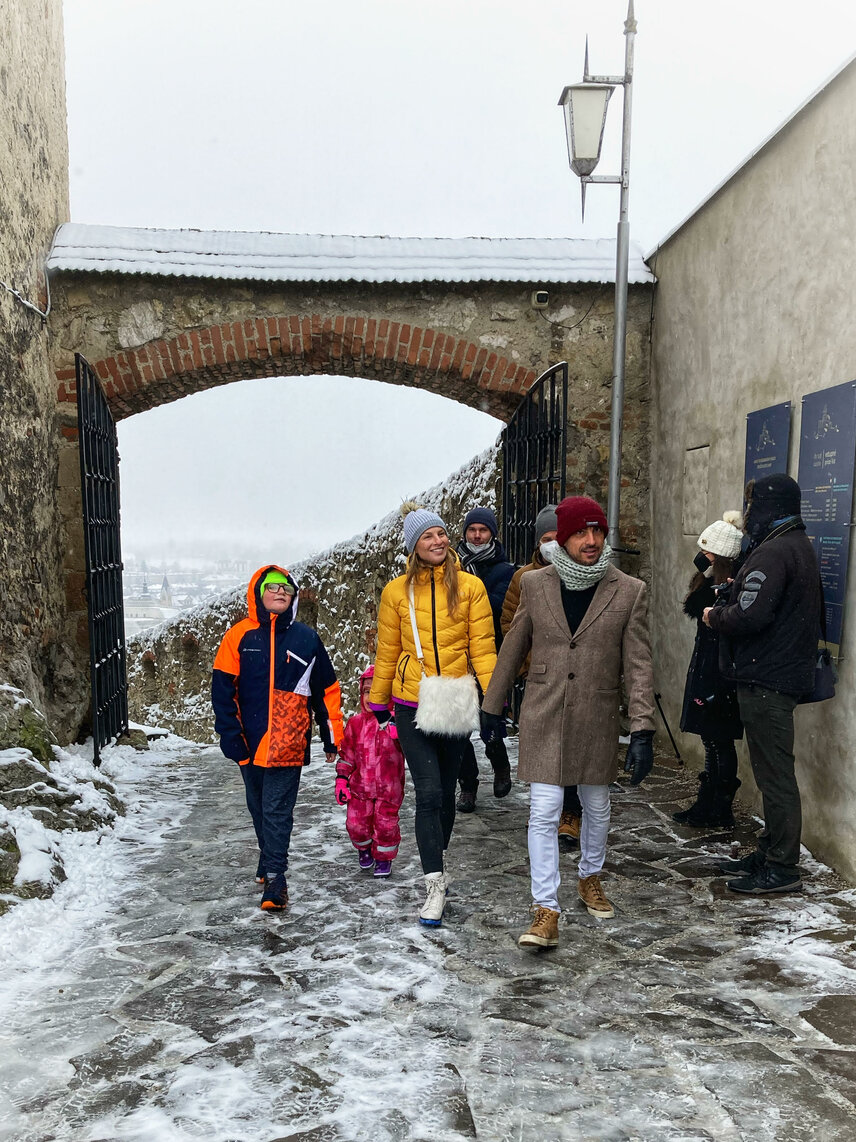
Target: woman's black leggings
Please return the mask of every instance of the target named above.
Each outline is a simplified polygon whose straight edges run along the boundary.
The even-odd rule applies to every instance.
[[[443,871],[443,852],[448,846],[455,819],[455,795],[458,776],[468,737],[450,737],[424,733],[415,726],[416,709],[397,703],[395,707],[395,721],[400,741],[415,789],[415,834],[423,872],[427,874]]]
[[[715,739],[702,736],[702,741],[705,751],[705,770],[711,781],[729,787],[735,783],[737,778],[738,762],[735,744],[733,739]]]

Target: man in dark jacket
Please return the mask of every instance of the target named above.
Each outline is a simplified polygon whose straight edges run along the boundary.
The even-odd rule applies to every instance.
[[[464,571],[477,576],[485,586],[493,614],[496,645],[498,651],[502,640],[501,616],[506,593],[515,571],[498,539],[498,523],[494,513],[490,508],[476,507],[468,512],[464,521],[463,538],[456,549]],[[465,813],[474,811],[478,784],[478,767],[472,743],[468,743],[459,774],[460,792],[457,809]],[[493,795],[498,798],[507,796],[511,789],[511,776],[506,747],[502,739],[496,738],[486,743],[486,754],[494,770]]]
[[[765,826],[759,838],[757,851],[739,861],[723,863],[722,870],[742,874],[727,884],[732,891],[752,894],[791,891],[800,886],[799,859],[802,805],[795,775],[793,711],[800,698],[812,690],[820,623],[821,593],[817,560],[800,515],[801,492],[797,483],[785,474],[776,473],[749,484],[745,529],[751,540],[747,556],[733,584],[727,605],[706,608],[703,621],[720,636],[720,668],[723,675],[735,682],[753,773],[763,800]]]

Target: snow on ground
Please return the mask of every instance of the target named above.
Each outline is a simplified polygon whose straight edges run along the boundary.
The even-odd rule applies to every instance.
[[[686,777],[660,764],[642,790],[616,792],[605,888],[617,907],[615,921],[597,922],[580,909],[574,893],[574,853],[563,853],[561,947],[534,955],[516,947],[516,937],[527,923],[526,788],[519,784],[499,803],[483,780],[476,814],[458,820],[451,850],[452,884],[444,927],[432,932],[415,924],[422,889],[412,832],[412,793],[404,800],[402,851],[388,882],[360,873],[320,750],[303,776],[292,846],[291,908],[284,917],[262,914],[253,880],[256,853],[238,772],[214,750],[167,738],[142,755],[128,748],[107,750],[104,766],[129,808],[113,829],[58,837],[68,877],[50,900],[23,902],[0,920],[0,1139],[18,1142],[186,1142],[458,1141],[547,1142],[563,1139],[657,1142],[856,1138],[856,964],[856,893],[806,855],[811,880],[805,894],[771,901],[728,897],[711,859],[729,850],[732,834],[682,829],[670,820],[676,801],[690,792]],[[61,764],[85,775],[85,751],[70,751]],[[757,825],[742,817],[733,836],[748,846]]]

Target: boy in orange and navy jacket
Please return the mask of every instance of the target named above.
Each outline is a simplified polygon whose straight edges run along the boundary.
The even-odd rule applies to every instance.
[[[299,588],[288,571],[271,564],[254,573],[248,587],[248,617],[227,630],[215,657],[212,681],[212,704],[222,753],[239,764],[260,851],[256,881],[264,884],[261,909],[283,911],[289,902],[285,875],[301,768],[309,762],[312,712],[316,720],[328,763],[335,761],[343,733],[340,690],[329,656],[315,630],[295,620]]]

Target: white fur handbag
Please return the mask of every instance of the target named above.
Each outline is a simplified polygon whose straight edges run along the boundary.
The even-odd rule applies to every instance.
[[[448,736],[468,736],[479,727],[479,702],[475,676],[469,673],[459,677],[437,675],[429,676],[425,673],[422,647],[416,620],[412,584],[409,594],[409,606],[416,654],[422,669],[415,722],[416,727],[424,733]]]

